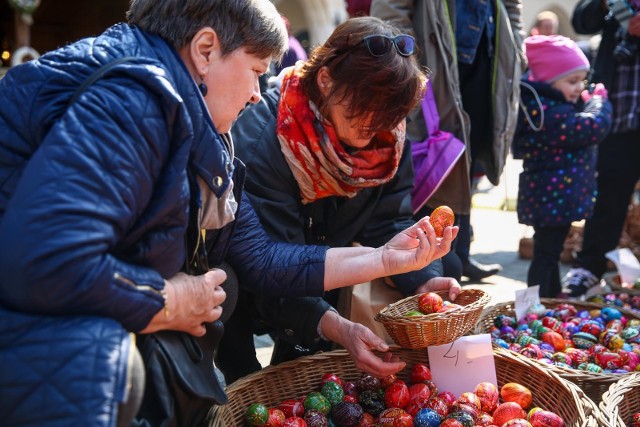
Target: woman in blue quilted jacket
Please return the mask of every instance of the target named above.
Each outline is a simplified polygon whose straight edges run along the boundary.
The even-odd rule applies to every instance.
[[[223,269],[213,268],[225,261],[253,292],[295,296],[320,296],[326,290],[421,268],[446,253],[457,230],[450,227],[441,242],[425,219],[413,225],[380,247],[334,248],[274,243],[268,238],[242,191],[244,168],[234,158],[230,127],[246,104],[260,101],[258,78],[286,49],[286,29],[279,14],[269,0],[132,0],[127,23],[114,26],[97,37],[81,40],[10,70],[0,82],[0,319],[0,415],[4,425],[116,426],[131,424],[145,390],[137,425],[198,425],[209,410],[180,411],[186,400],[161,391],[162,371],[148,358],[145,388],[132,333],[142,348],[157,331],[178,330],[186,336],[202,337],[212,322],[219,322],[227,293],[221,285],[227,277]]]

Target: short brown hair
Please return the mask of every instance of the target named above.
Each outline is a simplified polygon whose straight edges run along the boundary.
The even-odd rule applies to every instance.
[[[284,22],[274,6],[269,0],[132,0],[127,16],[128,22],[150,33],[156,34],[168,41],[178,50],[187,45],[198,31],[205,27],[212,27],[220,40],[222,54],[226,55],[241,47],[245,48],[249,54],[254,54],[261,58],[271,56],[278,61],[288,47],[288,36]]]
[[[324,44],[315,49],[303,66],[301,79],[303,91],[318,108],[323,115],[327,118],[327,106],[333,103],[346,102],[350,118],[368,118],[372,126],[368,131],[375,132],[394,129],[420,101],[424,93],[426,85],[426,74],[420,68],[413,54],[408,57],[402,56],[392,47],[388,53],[379,57],[372,56],[363,42],[364,37],[371,35],[395,36],[401,34],[400,30],[389,23],[374,17],[360,17],[349,19],[337,27]],[[326,66],[333,83],[327,98],[323,96],[317,84],[317,76],[321,68]]]

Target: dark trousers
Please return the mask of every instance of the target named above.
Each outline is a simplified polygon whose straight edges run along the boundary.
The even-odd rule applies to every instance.
[[[570,228],[571,224],[566,225],[539,227],[534,225],[534,250],[533,259],[530,265],[528,273],[527,282],[528,287],[540,285],[539,296],[546,298],[556,298],[561,291],[559,264],[560,256],[563,250],[563,245]]]
[[[585,224],[582,248],[574,266],[585,268],[599,278],[607,271],[605,253],[618,247],[633,189],[640,178],[640,131],[632,131],[627,133],[609,135],[598,147],[597,179],[598,193],[593,215]]]
[[[492,143],[492,124],[493,120],[492,113],[490,74],[492,62],[488,54],[488,40],[485,35],[481,39],[473,64],[458,63],[458,68],[462,105],[470,120],[470,138],[468,146],[471,155],[470,176],[470,186],[473,181],[473,175],[477,168],[481,168],[476,159],[479,151],[486,151]],[[455,251],[463,265],[469,263],[471,238],[470,215],[458,215],[460,218],[459,229]]]

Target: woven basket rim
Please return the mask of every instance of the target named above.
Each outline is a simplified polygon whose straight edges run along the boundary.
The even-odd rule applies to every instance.
[[[269,366],[259,371],[242,378],[227,387],[226,391],[230,398],[227,406],[217,406],[212,409],[211,416],[211,426],[217,427],[224,425],[221,424],[224,413],[230,411],[232,415],[237,416],[239,411],[247,408],[232,408],[234,394],[242,399],[242,393],[249,389],[256,383],[274,376],[299,374],[295,369],[315,368],[325,362],[333,363],[335,367],[344,362],[353,363],[350,354],[345,350],[335,350],[304,357],[277,365]],[[604,419],[598,406],[581,390],[574,384],[562,378],[555,373],[513,356],[510,352],[500,348],[494,348],[494,358],[499,359],[509,364],[509,372],[535,371],[536,378],[542,377],[542,382],[552,384],[556,387],[561,387],[570,394],[571,400],[575,402],[578,418],[570,426],[581,426],[593,427],[600,426],[598,420]],[[420,350],[412,349],[406,349],[396,346],[391,346],[390,351],[395,354],[399,352],[412,352],[409,354],[419,354]]]
[[[599,407],[602,419],[607,425],[614,426],[625,427],[628,420],[629,412],[636,412],[640,411],[640,373],[632,373],[632,375],[626,376],[618,381],[610,385],[609,389],[603,394]],[[628,396],[629,393],[635,393],[634,399]]]

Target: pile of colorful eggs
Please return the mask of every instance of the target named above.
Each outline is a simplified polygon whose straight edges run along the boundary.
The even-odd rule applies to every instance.
[[[413,366],[407,384],[393,375],[382,380],[365,374],[355,381],[344,382],[336,374],[324,374],[318,391],[313,391],[302,397],[285,400],[275,407],[268,407],[260,403],[253,403],[245,410],[245,420],[249,426],[283,427],[365,427],[369,426],[390,427],[462,427],[485,426],[510,427],[565,427],[564,420],[556,413],[537,407],[532,407],[533,397],[529,388],[517,383],[506,383],[500,389],[491,382],[483,382],[477,385],[473,392],[464,392],[457,398],[449,391],[438,391],[427,365],[418,363]]]
[[[601,294],[595,295],[588,300],[590,302],[609,305],[616,307],[623,308],[634,311],[640,312],[640,295],[633,295],[626,292],[617,293]]]
[[[563,303],[553,308],[546,308],[542,303],[531,306],[524,317],[518,321],[512,316],[501,314],[495,317],[490,332],[493,343],[521,354],[553,365],[600,373],[625,373],[633,371],[640,371],[640,320],[636,319],[629,320],[616,308],[607,306],[600,309],[578,311],[573,304]]]

